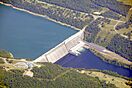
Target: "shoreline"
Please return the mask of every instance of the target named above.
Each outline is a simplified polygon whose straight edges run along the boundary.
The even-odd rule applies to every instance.
[[[48,20],[59,24],[60,25],[61,25],[72,28],[76,30],[82,30],[80,29],[75,27],[67,24],[65,23],[63,23],[59,21],[57,21],[53,19],[48,17],[49,16],[39,14],[29,11],[28,10],[16,7],[11,4],[4,3],[0,1],[0,4],[4,4],[3,5],[11,7],[17,10],[25,12],[33,15],[36,16],[42,17]],[[113,61],[115,60],[108,59],[104,58],[106,59],[102,58],[101,59],[109,63],[109,64],[113,64],[109,61]],[[123,67],[131,69],[132,68],[126,67],[124,65],[124,63],[123,66]],[[122,66],[122,63],[121,62],[117,62],[120,63]],[[95,54],[96,54],[96,53],[95,52]],[[117,64],[117,63],[116,62],[116,64]]]
[[[11,4],[4,3],[0,1],[0,4],[10,7],[12,7],[14,9],[25,12],[31,14],[35,16],[38,16],[44,18],[48,20],[56,23],[60,25],[61,25],[72,28],[72,29],[80,31],[78,30],[82,30],[80,29],[65,23],[63,23],[59,21],[57,21],[51,18],[46,15],[43,15],[29,11],[28,10],[16,7]]]
[[[90,49],[90,51],[94,53],[96,56],[100,57],[101,60],[107,63],[111,64],[122,67],[127,68],[131,70],[132,70],[132,64],[128,63],[126,63],[122,62],[117,59],[110,59],[106,57],[98,51],[94,49]]]

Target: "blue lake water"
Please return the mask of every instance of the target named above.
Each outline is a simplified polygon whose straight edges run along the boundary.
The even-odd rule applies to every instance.
[[[132,77],[132,70],[122,67],[107,63],[103,61],[98,57],[91,52],[91,51],[87,49],[80,54],[82,55],[76,56],[75,56],[71,54],[69,54],[57,61],[56,64],[58,64],[64,67],[69,67],[78,68],[93,69],[108,70],[115,72],[116,72],[121,75],[129,77]]]
[[[46,52],[50,49],[54,47],[65,39],[77,32],[73,29],[56,23],[48,20],[41,17],[36,16],[29,14],[25,12],[16,10],[10,7],[5,6],[1,4],[0,5],[0,49],[4,49],[9,51],[12,52],[15,57],[28,58],[36,58],[42,54]]]

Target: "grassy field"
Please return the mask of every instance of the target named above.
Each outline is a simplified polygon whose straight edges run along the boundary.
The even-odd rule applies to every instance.
[[[130,86],[125,83],[130,82],[129,80],[121,79],[123,78],[116,77],[106,74],[105,74],[101,72],[91,71],[87,71],[83,70],[81,71],[80,72],[80,73],[90,75],[88,76],[97,77],[101,80],[104,81],[106,81],[106,83],[110,83],[115,85],[116,87],[121,88],[132,88]]]

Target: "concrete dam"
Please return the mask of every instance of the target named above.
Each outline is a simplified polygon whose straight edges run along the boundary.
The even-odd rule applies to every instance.
[[[59,59],[63,57],[72,51],[73,53],[75,51],[75,47],[78,47],[83,46],[83,42],[85,35],[85,28],[84,28],[78,32],[65,40],[61,43],[59,44],[55,47],[50,50],[42,55],[33,61],[36,62],[49,62],[54,63],[59,60]]]

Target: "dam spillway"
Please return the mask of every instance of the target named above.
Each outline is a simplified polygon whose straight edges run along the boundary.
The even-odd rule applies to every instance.
[[[65,40],[61,43],[52,49],[42,55],[33,61],[36,62],[49,62],[54,63],[60,59],[61,58],[68,54],[70,50],[71,49],[75,46],[78,45],[82,40],[83,42],[85,31],[84,33],[85,29],[80,30],[78,33],[77,33],[73,35],[67,39]]]
[[[94,53],[89,50],[88,47],[92,48],[94,48],[98,46],[98,50],[101,52],[105,52],[106,48],[99,46],[95,44],[86,42],[87,41],[84,41],[86,35],[87,37],[87,31],[86,33],[84,29],[82,30],[68,38],[68,39],[65,40],[61,43],[52,49],[50,50],[46,53],[45,53],[33,61],[36,62],[49,62],[53,63],[58,64],[64,67],[77,68],[92,69],[107,70],[118,73],[118,74],[129,77],[132,77],[132,70],[127,68],[111,64],[108,63],[104,61],[99,57],[94,54]],[[70,51],[74,50],[77,51],[75,50],[82,47],[86,47],[88,48],[84,48],[84,50],[79,53],[81,54],[77,56],[71,53]]]

